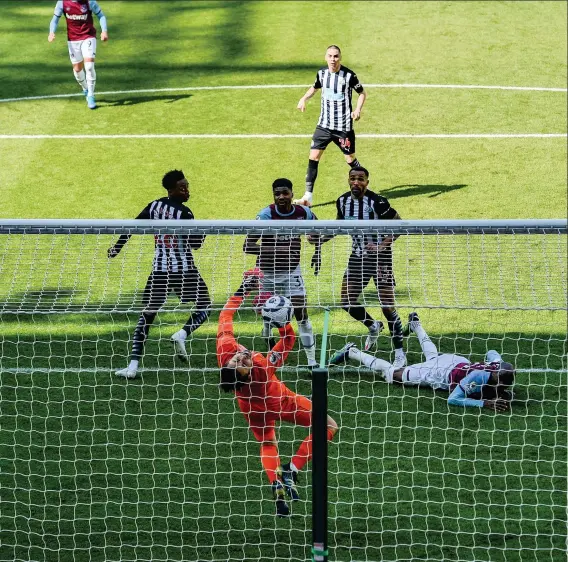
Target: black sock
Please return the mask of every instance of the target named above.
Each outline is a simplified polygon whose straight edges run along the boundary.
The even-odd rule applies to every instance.
[[[403,330],[402,323],[398,314],[396,310],[392,309],[394,310],[388,312],[383,309],[383,313],[387,321],[393,344],[394,349],[399,349],[403,348]]]
[[[319,161],[309,159],[307,171],[306,176],[306,192],[312,193],[314,188],[315,183],[318,173],[318,169]]]
[[[356,320],[363,323],[368,329],[374,324],[374,320],[367,312],[365,308],[361,305],[353,306],[348,305],[343,308],[348,312],[348,314]]]
[[[143,355],[145,343],[149,332],[150,327],[156,317],[156,313],[143,312],[140,316],[133,335],[133,339],[131,359],[140,359]]]
[[[356,157],[352,162],[348,163],[350,167],[351,168],[358,167],[362,166]]]
[[[209,315],[209,309],[205,310],[200,310],[193,312],[187,322],[183,327],[183,328],[187,333],[189,335],[205,322]]]

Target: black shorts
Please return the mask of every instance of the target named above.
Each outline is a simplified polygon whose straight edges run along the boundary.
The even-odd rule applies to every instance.
[[[202,277],[197,269],[189,269],[188,271],[182,272],[169,272],[153,271],[148,278],[143,294],[142,300],[144,308],[149,311],[158,311],[165,303],[170,292],[174,292],[179,298],[181,303],[194,302],[198,308],[207,308],[211,305],[208,289]]]
[[[393,287],[396,285],[393,271],[392,258],[392,252],[384,252],[377,254],[366,254],[362,256],[351,255],[344,276],[347,282],[351,287],[360,286],[362,290],[373,278],[376,288],[388,286]]]
[[[352,130],[347,132],[327,129],[317,126],[313,135],[311,145],[311,149],[325,150],[331,141],[338,146],[344,155],[350,155],[355,153],[355,132]]]

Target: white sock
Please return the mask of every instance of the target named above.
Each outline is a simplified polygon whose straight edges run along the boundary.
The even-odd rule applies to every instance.
[[[298,329],[300,337],[301,342],[305,352],[309,365],[312,365],[316,363],[316,355],[315,340],[311,323],[308,319],[298,323]]]
[[[290,467],[291,471],[295,472],[296,473],[300,472],[299,471],[292,461],[290,463]]]
[[[93,96],[95,91],[96,76],[95,67],[95,62],[85,62],[84,65],[85,69],[87,86],[88,92],[88,96]]]
[[[438,351],[435,345],[431,340],[420,323],[416,322],[413,326],[413,330],[417,336],[426,360],[432,359],[438,356]]]
[[[87,85],[85,72],[83,68],[81,71],[77,72],[74,69],[73,72],[77,81],[83,90],[87,90]]]
[[[181,335],[184,340],[187,338],[188,334],[186,330],[182,328],[178,333]]]
[[[139,360],[137,360],[133,359],[132,361],[131,359],[129,366],[127,367],[131,370],[137,370],[139,365]]]
[[[374,371],[378,371],[382,372],[387,382],[392,382],[392,373],[394,372],[394,368],[391,363],[364,352],[354,347],[349,349],[349,358],[357,361]]]
[[[403,358],[405,357],[405,353],[403,349],[401,348],[393,350],[395,351],[395,358]]]

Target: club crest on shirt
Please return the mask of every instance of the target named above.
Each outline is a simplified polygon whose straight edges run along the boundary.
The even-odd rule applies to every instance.
[[[466,394],[473,394],[479,391],[477,383],[474,381],[470,383],[469,383],[466,385],[465,390]]]
[[[282,357],[280,353],[273,351],[269,354],[268,358],[269,362],[273,365],[277,364],[281,359],[281,357]]]
[[[86,13],[88,10],[88,6],[85,4],[81,4],[80,7],[80,9],[82,13]]]

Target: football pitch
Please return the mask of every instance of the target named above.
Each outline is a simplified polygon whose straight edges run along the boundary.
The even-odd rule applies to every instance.
[[[357,157],[370,172],[370,188],[386,196],[404,219],[514,219],[567,217],[567,148],[567,6],[561,2],[261,2],[219,1],[123,2],[99,0],[108,20],[110,40],[97,46],[97,110],[89,111],[70,70],[63,20],[54,43],[46,41],[55,2],[0,2],[0,218],[134,218],[148,202],[165,194],[159,183],[166,170],[183,169],[191,185],[189,205],[197,219],[251,219],[272,200],[271,183],[277,177],[289,177],[302,195],[311,136],[319,114],[319,93],[301,114],[295,106],[314,79],[329,43],[341,46],[344,64],[356,72],[369,96],[357,125]],[[310,471],[303,471],[292,518],[277,519],[255,441],[232,396],[219,393],[215,351],[217,313],[253,261],[241,252],[242,238],[228,241],[212,235],[195,255],[214,302],[214,313],[188,343],[190,367],[175,362],[168,338],[188,317],[173,297],[151,330],[140,378],[124,382],[113,371],[126,366],[143,287],[152,262],[152,238],[137,237],[110,263],[105,256],[114,236],[62,237],[0,235],[0,560],[151,561],[306,560],[311,558]],[[512,561],[566,560],[567,413],[566,408],[566,294],[553,291],[565,282],[566,238],[546,244],[489,237],[480,245],[429,238],[421,247],[399,238],[395,246],[398,309],[403,320],[416,307],[440,351],[455,351],[480,361],[488,348],[496,348],[519,368],[514,405],[510,415],[448,407],[443,392],[389,386],[366,370],[331,368],[328,407],[341,428],[329,450],[329,560],[378,562],[407,560]],[[326,246],[320,277],[311,275],[309,246],[301,256],[315,333],[322,334],[322,306],[332,306],[329,344],[333,351],[349,341],[364,342],[362,327],[337,306],[347,246],[338,241],[341,259]],[[314,194],[319,219],[335,219],[335,199],[347,189],[347,165],[332,144],[322,158]],[[309,396],[312,383],[296,350],[280,376],[292,390]],[[473,266],[472,280],[456,271],[454,280],[440,280],[434,257],[446,251]],[[247,310],[239,316],[237,331],[245,345],[264,351],[259,320]],[[287,461],[307,432],[284,423],[278,432],[281,458]],[[484,275],[494,270],[523,272],[531,280],[519,287],[502,276]],[[407,339],[409,363],[421,361],[416,337]],[[381,335],[376,354],[389,358],[391,342]],[[374,315],[382,318],[373,290],[364,293]]]

